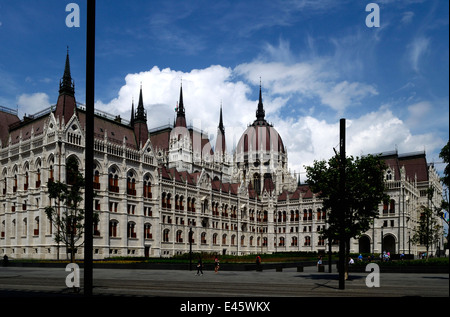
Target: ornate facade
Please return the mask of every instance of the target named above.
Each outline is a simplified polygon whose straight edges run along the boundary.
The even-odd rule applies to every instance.
[[[116,256],[144,256],[151,257],[170,256],[191,251],[234,255],[297,251],[327,251],[329,243],[320,234],[327,216],[321,209],[321,200],[304,185],[300,184],[289,172],[287,150],[275,128],[266,121],[261,92],[254,122],[247,127],[232,155],[226,145],[222,111],[220,115],[215,146],[211,145],[207,134],[186,124],[186,113],[181,86],[175,124],[148,130],[141,88],[136,111],[133,103],[130,121],[96,110],[94,138],[94,209],[99,213],[99,221],[94,224],[94,259]],[[16,111],[0,107],[0,256],[7,255],[12,258],[28,258],[53,259],[66,257],[66,247],[57,245],[54,240],[54,229],[43,211],[51,202],[48,196],[47,182],[53,180],[65,181],[66,175],[65,167],[67,159],[72,156],[76,158],[82,172],[84,167],[85,121],[86,112],[83,105],[76,102],[74,86],[70,73],[69,55],[67,55],[64,73],[60,86],[57,104],[36,114],[19,119]],[[372,228],[359,239],[352,241],[352,252],[379,252],[383,250],[416,254],[424,248],[420,245],[412,244],[410,239],[417,224],[421,205],[427,206],[426,190],[431,184],[434,188],[436,206],[440,200],[442,189],[438,176],[432,165],[427,164],[425,153],[400,154],[393,152],[382,155],[389,167],[386,173],[386,182],[391,201],[387,206],[380,204],[380,218],[375,220]],[[83,248],[78,248],[78,257],[83,257]],[[338,245],[332,244],[332,251],[338,251]],[[434,251],[440,245],[433,245]]]

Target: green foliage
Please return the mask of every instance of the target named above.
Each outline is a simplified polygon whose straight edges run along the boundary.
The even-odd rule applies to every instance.
[[[345,186],[343,196],[339,187],[341,174],[340,173],[340,155],[336,155],[328,161],[315,161],[312,167],[306,167],[307,173],[307,182],[313,192],[320,193],[323,200],[323,208],[327,213],[327,218],[328,228],[323,231],[324,236],[334,239],[343,239],[347,240],[358,236],[369,229],[374,219],[378,217],[378,207],[379,203],[390,198],[385,193],[384,176],[385,164],[379,157],[370,155],[359,158],[350,157],[346,158],[345,167]]]
[[[84,225],[85,211],[82,205],[83,197],[82,191],[84,187],[85,181],[83,175],[79,172],[77,160],[73,157],[68,157],[66,164],[66,183],[58,181],[51,181],[47,183],[50,201],[54,203],[44,209],[48,218],[55,227],[54,239],[58,244],[63,242],[71,254],[71,261],[74,261],[75,251],[76,247],[81,245],[81,241],[84,231]],[[94,221],[98,221],[98,214],[94,213]]]

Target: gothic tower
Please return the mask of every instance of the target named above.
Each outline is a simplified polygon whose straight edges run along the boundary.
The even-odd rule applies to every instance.
[[[146,114],[146,110],[144,109],[142,93],[142,87],[141,85],[138,106],[134,118],[132,115],[132,121],[131,123],[134,129],[135,134],[138,147],[141,148],[147,141],[149,136],[148,135],[147,119]],[[134,110],[134,102],[132,107]]]
[[[73,81],[71,77],[69,57],[69,53],[67,49],[67,52],[65,66],[63,77],[60,81],[59,96],[57,102],[55,113],[55,117],[59,118],[60,122],[63,122],[62,119],[64,118],[64,124],[68,122],[75,112],[76,110],[75,90],[75,86]]]

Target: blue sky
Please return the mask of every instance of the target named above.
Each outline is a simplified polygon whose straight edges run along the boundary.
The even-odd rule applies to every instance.
[[[449,2],[442,0],[419,0],[341,1],[327,0],[189,1],[97,0],[96,41],[96,108],[129,118],[132,100],[137,101],[141,84],[150,129],[172,122],[182,81],[187,121],[205,130],[214,138],[217,129],[219,108],[222,103],[228,146],[230,152],[248,123],[254,121],[260,81],[262,86],[266,119],[274,124],[287,147],[291,169],[300,172],[315,159],[329,159],[338,143],[339,118],[347,118],[347,152],[355,156],[398,149],[400,153],[426,150],[428,161],[441,161],[437,155],[449,138]],[[0,1],[0,105],[19,109],[19,115],[35,113],[57,102],[59,80],[63,73],[66,49],[69,45],[72,76],[75,81],[76,97],[79,102],[85,103],[85,36],[86,1],[39,0]],[[80,6],[80,28],[66,27],[66,5],[73,2]],[[366,27],[366,3],[378,3],[380,10],[380,27]]]

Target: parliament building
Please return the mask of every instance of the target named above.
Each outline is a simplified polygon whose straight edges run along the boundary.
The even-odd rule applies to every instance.
[[[190,251],[234,255],[311,251],[327,252],[330,244],[333,251],[338,251],[338,243],[324,239],[320,232],[327,224],[320,197],[299,181],[288,169],[288,150],[274,126],[266,121],[260,88],[255,120],[248,126],[233,151],[226,144],[224,121],[221,110],[214,146],[203,131],[187,125],[186,115],[195,111],[183,103],[183,90],[181,86],[174,124],[149,129],[141,87],[137,108],[132,101],[130,120],[96,110],[94,121],[94,209],[99,216],[93,227],[93,243],[94,259],[123,256],[168,257]],[[56,203],[48,197],[48,181],[66,181],[66,163],[69,158],[75,158],[82,173],[85,165],[85,106],[77,102],[67,54],[56,105],[20,119],[17,111],[0,106],[0,257],[6,255],[12,259],[65,259],[67,254],[65,246],[57,244],[54,238],[55,228],[45,214],[45,207]],[[435,189],[434,204],[439,206],[442,195],[442,187],[437,173],[432,164],[427,163],[425,152],[402,154],[393,151],[381,154],[387,165],[385,180],[390,202],[379,204],[379,218],[375,220],[370,230],[351,242],[351,252],[377,253],[388,251],[392,254],[402,253],[415,255],[425,250],[425,246],[412,242],[411,238],[418,224],[422,206],[430,206],[426,191],[431,186]],[[442,241],[432,244],[431,252],[444,248]],[[77,258],[83,258],[83,247],[78,247]]]

